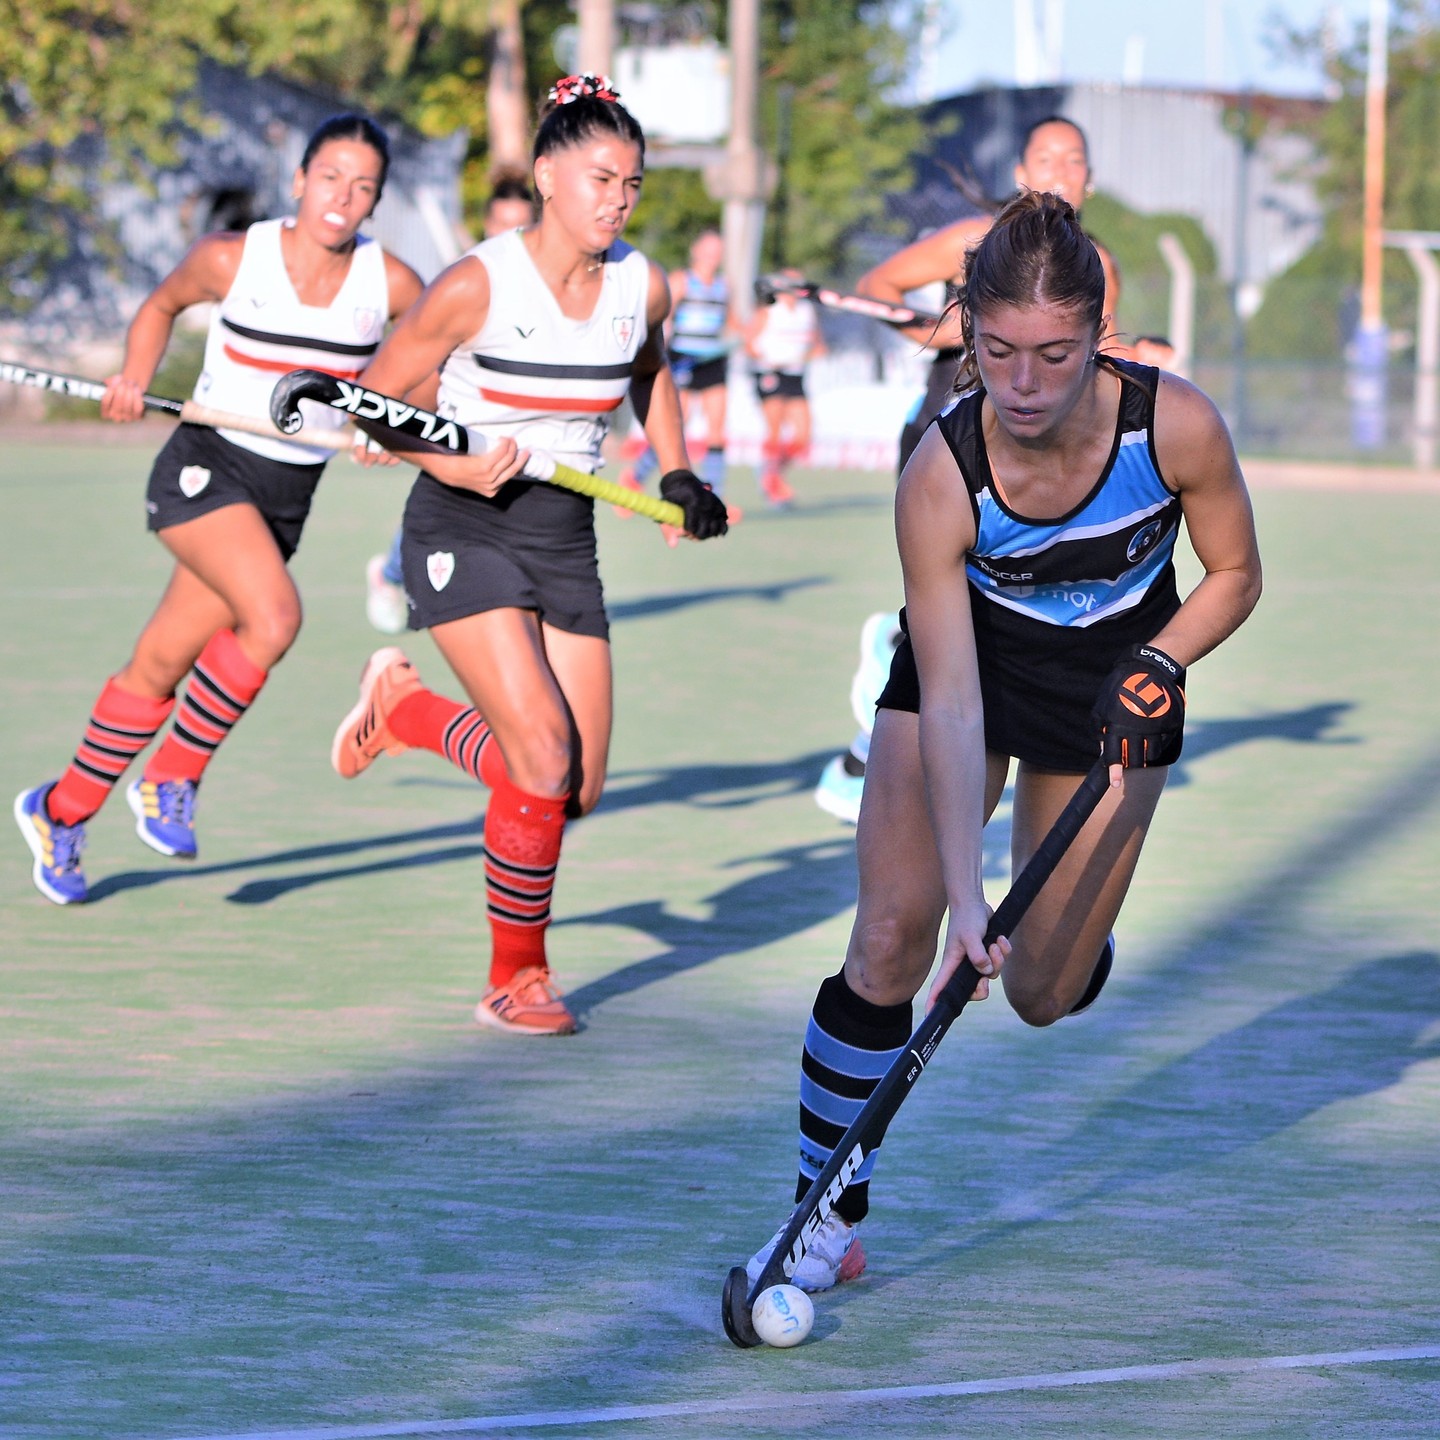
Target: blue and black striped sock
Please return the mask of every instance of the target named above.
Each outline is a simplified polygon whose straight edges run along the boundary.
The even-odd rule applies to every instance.
[[[911,1003],[878,1006],[853,993],[841,972],[826,979],[819,989],[805,1037],[800,1092],[800,1145],[796,1200],[801,1199],[829,1159],[833,1150],[898,1055],[902,1053],[913,1029]],[[868,1212],[868,1187],[878,1145],[870,1153],[835,1207],[842,1219],[855,1224]]]

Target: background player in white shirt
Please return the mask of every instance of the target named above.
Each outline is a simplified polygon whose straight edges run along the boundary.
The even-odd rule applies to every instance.
[[[769,302],[757,307],[746,330],[745,345],[754,370],[756,391],[766,428],[758,481],[762,493],[771,506],[784,507],[795,497],[783,474],[791,463],[808,455],[812,432],[810,406],[803,383],[807,364],[825,352],[818,311],[813,302],[782,288],[768,290]],[[783,275],[794,282],[804,279],[798,270],[786,270]]]
[[[129,765],[175,711],[173,729],[127,792],[140,839],[160,854],[187,859],[195,857],[194,801],[204,768],[293,642],[301,624],[300,597],[287,568],[329,454],[300,443],[181,424],[157,456],[147,491],[148,524],[176,559],[168,586],[125,666],[104,685],[71,765],[59,779],[23,792],[14,803],[17,822],[33,853],[36,888],[59,905],[89,898],[80,859],[87,820],[96,813]],[[354,378],[376,352],[385,326],[422,291],[417,274],[357,232],[380,198],[389,164],[388,137],[367,117],[350,113],[330,118],[312,134],[294,177],[295,219],[261,222],[243,233],[219,232],[202,237],[140,307],[128,333],[122,370],[108,381],[100,413],[113,422],[137,421],[145,413],[141,399],[164,355],[178,314],[197,303],[215,304],[197,401],[268,422],[269,395],[278,376],[302,366]],[[316,407],[308,426],[339,425]]]

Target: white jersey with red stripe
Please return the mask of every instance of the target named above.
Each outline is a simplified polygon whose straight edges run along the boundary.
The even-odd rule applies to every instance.
[[[818,310],[809,299],[780,297],[763,311],[764,322],[752,342],[757,369],[792,374],[802,374],[818,334],[819,325]]]
[[[212,313],[202,371],[193,394],[196,401],[210,408],[269,420],[270,393],[281,375],[298,368],[316,369],[341,378],[356,380],[378,349],[390,308],[383,249],[367,237],[357,237],[347,275],[333,301],[326,307],[306,305],[297,296],[286,269],[281,246],[281,230],[293,221],[271,220],[252,225],[246,232],[240,263],[229,291]],[[241,448],[277,461],[310,465],[329,459],[331,451],[221,428],[220,435]],[[306,429],[341,429],[348,417],[323,405],[301,401]]]
[[[515,230],[484,241],[466,253],[486,266],[490,282],[489,312],[482,328],[448,357],[441,370],[438,411],[494,439],[511,436],[520,448],[540,451],[573,468],[592,474],[601,467],[601,444],[613,412],[620,406],[629,388],[635,357],[648,333],[647,311],[651,269],[643,254],[619,240],[607,250],[599,296],[592,314],[582,321],[565,316],[529,254],[521,231]]]

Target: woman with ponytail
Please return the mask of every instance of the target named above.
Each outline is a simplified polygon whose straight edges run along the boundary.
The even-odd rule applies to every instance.
[[[1027,1024],[1045,1027],[1094,1003],[1112,968],[1114,926],[1169,770],[1182,748],[1186,669],[1226,639],[1248,616],[1260,594],[1260,564],[1248,497],[1227,429],[1211,400],[1181,378],[1098,352],[1105,318],[1105,268],[1069,202],[1052,193],[1025,192],[1007,204],[969,255],[954,317],[966,350],[958,397],[927,429],[899,482],[895,515],[906,602],[900,642],[879,705],[857,835],[860,880],[857,912],[843,970],[822,982],[806,1035],[801,1085],[799,1199],[912,1033],[912,1003],[940,953],[932,997],[967,958],[980,973],[977,1000],[1000,975],[1008,1003]],[[991,912],[981,889],[982,831],[1015,768],[1011,838],[1012,868],[1019,873],[1096,760],[1109,761],[1110,789],[1012,935],[983,945]],[[794,1283],[818,1291],[859,1274],[866,1264],[855,1229],[868,1210],[869,1158],[796,1269]],[[1171,557],[1182,522],[1204,575],[1182,602]],[[753,1280],[768,1257],[769,1246],[750,1262]]]
[[[533,150],[533,179],[541,215],[536,223],[483,241],[439,276],[404,318],[361,378],[367,387],[428,402],[438,381],[439,410],[467,426],[473,441],[468,455],[415,454],[421,469],[404,512],[402,557],[411,628],[428,630],[465,693],[459,702],[428,690],[399,648],[377,650],[363,670],[359,700],[336,733],[331,760],[342,777],[354,778],[382,753],[430,749],[490,789],[485,828],[485,891],[492,944],[488,982],[475,1016],[488,1027],[526,1036],[570,1034],[577,1026],[550,972],[544,941],[564,826],[595,807],[604,783],[612,720],[611,658],[590,498],[526,477],[531,449],[593,474],[610,417],[627,395],[664,467],[661,494],[684,509],[686,534],[701,540],[726,532],[725,506],[687,469],[679,399],[666,361],[662,326],[671,306],[666,274],[621,239],[643,179],[644,136],[606,79],[582,74],[557,83],[540,122]]]

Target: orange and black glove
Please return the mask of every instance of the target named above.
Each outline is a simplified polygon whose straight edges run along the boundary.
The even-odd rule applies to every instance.
[[[1129,656],[1110,673],[1101,689],[1092,714],[1100,730],[1101,756],[1106,763],[1132,768],[1170,765],[1180,758],[1183,742],[1186,668],[1152,645],[1135,645]]]

